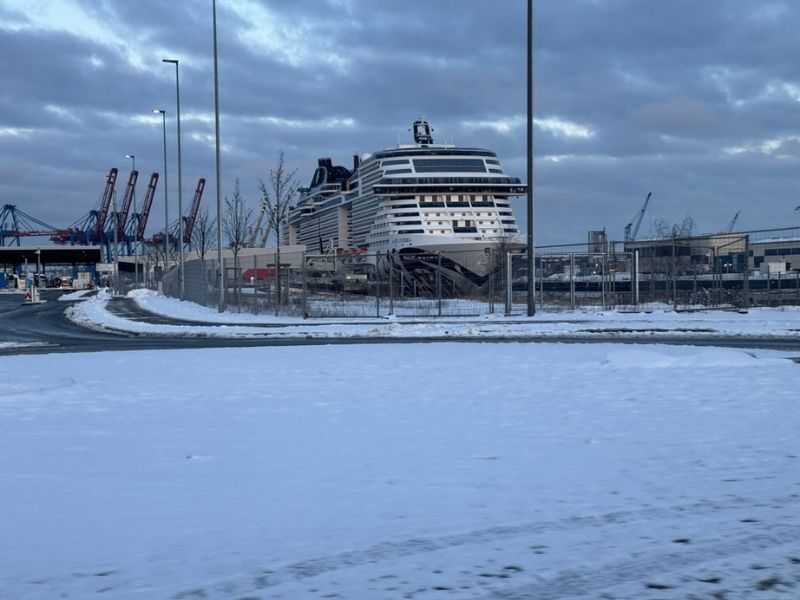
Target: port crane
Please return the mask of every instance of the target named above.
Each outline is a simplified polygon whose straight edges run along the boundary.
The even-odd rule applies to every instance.
[[[143,241],[145,229],[146,228],[156,189],[159,177],[159,173],[155,172],[151,174],[150,181],[147,188],[141,214],[136,217],[137,224],[133,240],[136,242]]]
[[[741,211],[737,211],[728,226],[725,231],[725,233],[732,233],[737,222],[739,215]]]
[[[93,227],[90,241],[96,244],[102,242],[105,230],[105,226],[114,192],[115,185],[118,172],[117,168],[112,168],[109,173],[103,195],[101,200],[100,207],[96,214],[96,220]]]
[[[52,242],[60,244],[81,245],[101,244],[104,240],[105,234],[105,226],[114,191],[118,170],[113,167],[109,172],[98,210],[91,211],[72,224],[66,229],[57,229],[50,238]]]
[[[206,181],[204,178],[200,178],[196,189],[188,217],[185,222],[183,238],[183,244],[188,244],[191,242],[193,230],[196,220]]]
[[[127,185],[121,208],[117,215],[116,223],[117,237],[120,241],[124,239],[124,234],[133,196],[135,192],[135,188],[138,178],[138,171],[132,170]],[[111,236],[113,239],[113,230]]]
[[[248,243],[248,247],[255,247],[259,233],[263,232],[261,246],[266,246],[266,239],[268,235],[268,231],[266,227],[262,230],[261,224],[268,209],[268,203],[266,198],[262,198],[260,211],[255,225],[252,230]]]
[[[641,209],[625,227],[624,232],[624,242],[630,242],[635,241],[644,216],[648,206],[652,193],[651,191],[647,196],[645,201]]]
[[[44,236],[51,236],[57,231],[56,228],[18,209],[16,205],[6,204],[0,210],[0,247],[5,246],[7,237],[11,239],[11,245],[15,242],[17,246],[21,246],[20,237]]]

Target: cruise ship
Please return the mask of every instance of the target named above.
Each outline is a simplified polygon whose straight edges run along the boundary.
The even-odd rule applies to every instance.
[[[430,123],[420,118],[411,127],[415,144],[399,144],[374,153],[354,156],[352,169],[334,164],[330,158],[321,158],[309,186],[300,189],[298,202],[288,211],[284,239],[288,244],[305,244],[308,254],[332,254],[342,257],[359,257],[384,269],[390,265],[406,273],[409,281],[423,273],[430,284],[432,271],[439,270],[456,288],[468,288],[485,284],[490,267],[489,254],[493,248],[522,248],[518,227],[509,202],[510,198],[525,194],[528,187],[519,180],[506,174],[496,153],[489,150],[434,143]]]

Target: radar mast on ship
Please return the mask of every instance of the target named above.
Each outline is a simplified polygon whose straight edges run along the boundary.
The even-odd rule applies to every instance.
[[[420,118],[413,123],[412,129],[414,136],[415,143],[423,145],[433,144],[432,132],[433,130],[424,118]]]

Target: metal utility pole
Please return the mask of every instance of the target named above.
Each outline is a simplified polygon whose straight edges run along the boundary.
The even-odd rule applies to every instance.
[[[212,0],[213,32],[214,78],[215,122],[216,173],[216,199],[217,209],[218,267],[219,265],[218,274],[219,296],[218,311],[223,313],[225,306],[224,271],[222,247],[223,249],[222,226],[220,150],[219,100],[218,69],[218,57],[216,11],[216,0]]]
[[[164,246],[164,271],[166,271],[168,260],[169,227],[168,212],[168,197],[167,174],[167,159],[166,136],[166,111],[162,109],[154,109],[153,113],[160,113],[162,117],[163,143],[164,183],[165,213]]]
[[[533,30],[534,18],[533,14],[534,6],[533,0],[528,0],[527,37],[527,184],[527,256],[528,260],[527,271],[527,316],[534,316],[536,311],[535,304],[535,257],[534,234],[534,198],[533,131],[533,74]]]
[[[134,229],[133,249],[134,255],[135,283],[138,287],[138,253],[136,233],[138,226],[139,217],[137,213],[135,190],[134,187],[132,196],[133,204],[133,214],[136,215],[137,223],[137,229]],[[135,171],[135,155],[130,154],[126,154],[124,158],[130,158],[132,161],[132,171]]]
[[[112,201],[114,218],[113,219],[113,233],[114,255],[114,275],[112,289],[112,294],[118,294],[119,264],[119,256],[118,235],[119,223],[118,219],[119,217],[116,199],[116,192],[112,191]]]
[[[180,300],[184,300],[184,291],[185,287],[184,276],[184,265],[183,234],[184,230],[182,206],[182,167],[181,142],[180,92],[179,81],[179,61],[176,59],[161,59],[165,63],[170,63],[175,65],[177,110],[176,116],[177,120],[177,150],[178,172],[178,197],[179,233],[178,237],[179,259],[179,276]]]

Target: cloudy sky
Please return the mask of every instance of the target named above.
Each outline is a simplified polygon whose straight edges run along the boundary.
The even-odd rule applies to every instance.
[[[799,225],[800,143],[800,5],[797,1],[703,0],[541,0],[536,3],[536,231],[538,244],[581,242],[589,229],[605,229],[618,240],[650,191],[654,196],[641,230],[645,234],[655,218],[679,221],[690,214],[701,232],[722,231],[740,209],[737,230]],[[257,206],[257,179],[266,178],[280,148],[303,183],[309,182],[318,156],[349,166],[354,155],[409,140],[408,126],[422,114],[432,122],[437,140],[497,150],[509,173],[525,178],[526,3],[522,0],[402,0],[218,0],[223,194],[229,194],[238,176],[245,196]],[[167,109],[168,172],[172,217],[177,194],[174,66],[160,62],[164,57],[180,59],[185,212],[199,176],[208,178],[206,205],[215,202],[211,0],[0,0],[0,205],[12,204],[54,226],[65,227],[97,206],[110,167],[120,168],[119,193],[131,167],[124,154],[136,154],[141,199],[149,172],[163,170],[161,117],[150,112],[157,107]],[[149,231],[163,227],[163,197],[158,195]],[[516,204],[518,219],[524,224],[524,200]]]

